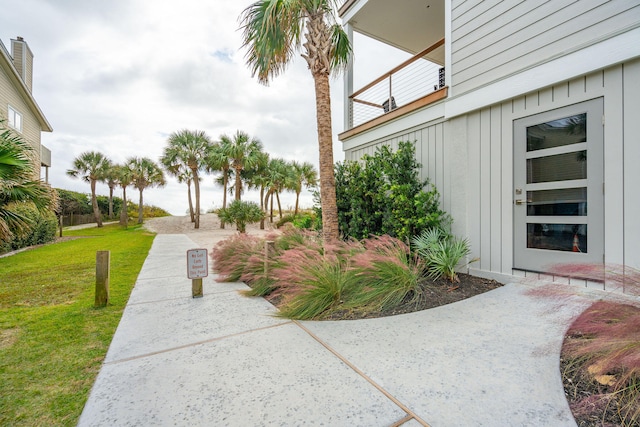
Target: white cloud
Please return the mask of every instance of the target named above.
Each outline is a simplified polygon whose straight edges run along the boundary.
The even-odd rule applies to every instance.
[[[214,138],[241,129],[260,139],[272,156],[318,164],[318,156],[313,82],[303,59],[298,57],[285,73],[275,78],[269,86],[259,85],[244,62],[238,17],[251,0],[233,1],[183,0],[178,3],[147,0],[113,0],[105,2],[78,0],[20,0],[3,9],[0,18],[0,38],[8,47],[10,38],[23,36],[34,53],[34,96],[54,129],[53,134],[43,133],[43,143],[53,151],[50,181],[54,186],[84,192],[89,192],[87,184],[64,175],[74,157],[87,150],[100,150],[118,163],[131,156],[147,156],[157,161],[170,133],[184,128],[204,130]],[[167,188],[145,190],[145,201],[162,207],[175,214],[183,214],[187,208],[186,186],[169,178]],[[342,130],[342,78],[331,80],[334,135]],[[202,208],[220,207],[222,199],[221,188],[213,184],[213,176],[204,176]],[[334,160],[344,159],[337,136],[334,140]],[[312,195],[304,192],[302,206],[312,206]],[[385,71],[390,67],[379,63],[365,69]],[[293,195],[284,195],[284,206],[293,206]],[[248,192],[245,199],[257,201],[259,195]],[[101,185],[98,192],[108,194],[107,185]],[[137,192],[130,190],[130,198],[137,201]]]

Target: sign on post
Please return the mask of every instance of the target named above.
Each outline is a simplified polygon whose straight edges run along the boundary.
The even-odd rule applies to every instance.
[[[206,249],[192,249],[187,251],[187,262],[188,278],[191,279],[203,278],[208,276],[208,258]]]
[[[192,280],[192,297],[194,298],[203,296],[202,279],[203,278],[208,276],[208,257],[206,249],[192,249],[187,251],[187,268],[188,278]]]

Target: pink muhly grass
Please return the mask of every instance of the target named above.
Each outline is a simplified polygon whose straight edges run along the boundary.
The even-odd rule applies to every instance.
[[[640,420],[640,307],[604,301],[595,303],[581,314],[569,328],[563,348],[563,358],[577,360],[583,367],[583,375],[597,380],[601,375],[610,376],[611,382],[607,393],[616,396],[618,414],[623,421],[623,425],[637,425]]]
[[[356,306],[369,306],[375,309],[385,309],[401,305],[408,295],[412,294],[412,300],[416,300],[420,295],[420,283],[424,279],[427,265],[421,258],[412,255],[408,246],[398,239],[386,235],[367,239],[363,243],[366,250],[356,255],[353,259],[353,266],[362,284],[359,294],[351,303]]]
[[[253,255],[260,253],[263,247],[263,243],[259,238],[242,233],[240,233],[218,243],[212,250],[211,257],[213,267],[213,271],[220,275],[215,281],[222,282],[234,282],[239,280],[245,271],[249,258]]]
[[[336,258],[329,259],[316,250],[300,246],[296,248],[285,251],[278,259],[279,266],[274,269],[274,276],[278,282],[278,288],[276,292],[284,297],[278,316],[296,319],[312,319],[320,316],[340,304],[352,291],[355,285],[354,276],[349,268],[343,268],[340,262],[336,262]]]
[[[577,357],[587,356],[593,359],[592,364],[596,364],[603,373],[615,373],[619,375],[619,382],[625,381],[634,376],[640,379],[640,308],[635,306],[603,301],[595,303],[579,316],[573,323],[567,332],[568,336],[574,338],[567,347],[568,354]]]

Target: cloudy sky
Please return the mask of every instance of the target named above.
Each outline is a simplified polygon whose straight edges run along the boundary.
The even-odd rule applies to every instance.
[[[116,162],[121,162],[131,156],[145,156],[157,160],[161,154],[169,134],[180,129],[203,130],[216,140],[222,134],[232,134],[239,129],[259,138],[272,156],[318,164],[313,81],[303,59],[298,57],[284,74],[274,79],[269,86],[260,85],[245,65],[238,18],[252,0],[182,0],[178,2],[165,2],[150,0],[22,0],[18,1],[0,0],[0,38],[10,51],[10,38],[22,35],[34,54],[33,95],[54,129],[54,133],[43,133],[42,141],[52,152],[51,184],[55,187],[88,193],[88,184],[65,175],[74,158],[84,151],[99,150]],[[186,186],[169,177],[166,188],[144,190],[145,203],[162,207],[175,215],[183,215],[187,208]],[[366,59],[370,50],[377,65],[357,67],[367,73],[357,75],[363,84],[400,62],[404,56],[389,51],[387,61],[380,61],[380,47],[361,37],[355,40],[357,54]],[[213,183],[214,176],[208,174],[202,182],[202,209],[221,207],[223,189]],[[342,77],[332,81],[333,134],[343,131]],[[343,160],[342,145],[334,135],[334,159]],[[312,206],[311,193],[302,195],[302,206]],[[293,206],[294,196],[284,196],[284,207]],[[257,193],[248,192],[244,199],[258,201]],[[108,195],[108,187],[99,184],[98,193]]]

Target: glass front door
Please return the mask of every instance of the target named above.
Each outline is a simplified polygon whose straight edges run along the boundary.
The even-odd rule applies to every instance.
[[[514,122],[514,268],[544,272],[553,264],[568,263],[603,262],[603,115],[602,98],[521,119]]]

